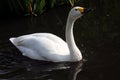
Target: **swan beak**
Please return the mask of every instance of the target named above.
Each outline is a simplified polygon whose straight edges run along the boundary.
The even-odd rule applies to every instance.
[[[90,8],[86,8],[80,7],[78,10],[82,13],[86,13],[92,10]]]
[[[84,12],[84,8],[83,7],[79,7],[78,9],[82,14]]]
[[[83,13],[87,13],[91,11],[91,9],[89,8],[85,8]]]

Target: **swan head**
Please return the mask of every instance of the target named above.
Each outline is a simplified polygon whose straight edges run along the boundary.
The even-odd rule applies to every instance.
[[[81,17],[83,14],[84,13],[86,12],[86,8],[81,7],[77,6],[78,7],[73,7],[69,13],[69,17],[71,21],[72,19],[73,21]]]

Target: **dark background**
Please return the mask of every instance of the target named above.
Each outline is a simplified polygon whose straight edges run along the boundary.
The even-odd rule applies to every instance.
[[[119,21],[120,15],[120,11],[119,7],[120,3],[120,0],[81,0],[81,2],[75,4],[78,5],[83,6],[88,8],[88,7],[92,9],[92,11],[87,14],[86,14],[80,19],[76,21],[74,30],[75,38],[77,44],[82,53],[85,60],[82,67],[82,71],[78,73],[77,78],[77,80],[120,80],[120,27],[120,19]],[[12,15],[8,15],[9,11],[6,10],[6,12],[2,12],[0,19],[0,79],[13,80],[19,80],[24,79],[22,80],[30,79],[49,80],[47,79],[56,80],[66,80],[70,73],[71,69],[61,69],[53,70],[49,71],[48,68],[50,69],[51,67],[58,65],[58,64],[46,62],[36,61],[30,59],[26,57],[23,57],[19,51],[10,43],[9,38],[15,36],[19,36],[24,34],[28,34],[36,32],[50,32],[59,36],[65,40],[64,32],[65,30],[65,25],[67,17],[67,15],[70,9],[70,5],[64,4],[47,10],[39,16],[36,17],[32,15],[28,16],[19,15],[15,13],[14,12],[15,16],[10,13]],[[74,66],[74,63],[70,64]]]

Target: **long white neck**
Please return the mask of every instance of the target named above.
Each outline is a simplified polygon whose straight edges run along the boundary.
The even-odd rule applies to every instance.
[[[66,41],[68,45],[70,51],[71,59],[76,60],[81,60],[82,58],[81,52],[80,51],[76,45],[74,38],[73,32],[73,28],[75,20],[70,19],[69,15],[68,17],[66,27]]]

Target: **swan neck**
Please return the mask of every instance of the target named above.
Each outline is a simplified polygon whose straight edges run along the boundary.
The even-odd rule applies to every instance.
[[[75,42],[73,32],[73,28],[75,20],[70,19],[68,15],[68,17],[66,27],[66,41],[68,45],[70,52],[71,56],[74,58],[78,57],[76,58],[79,59],[80,59],[81,54]]]
[[[75,21],[72,21],[72,20],[68,18],[66,28],[66,41],[68,45],[71,52],[73,52],[73,48],[76,48],[77,47],[75,43],[73,32],[73,28],[74,24]]]

